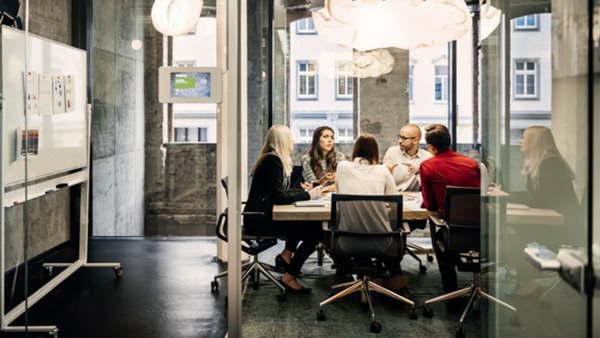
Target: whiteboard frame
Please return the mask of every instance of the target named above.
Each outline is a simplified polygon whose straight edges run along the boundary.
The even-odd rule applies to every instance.
[[[79,256],[74,263],[43,263],[44,268],[60,267],[65,269],[9,311],[5,313],[5,298],[0,296],[0,331],[5,332],[46,332],[57,337],[58,329],[57,325],[33,326],[11,326],[9,325],[81,267],[92,267],[113,268],[117,276],[121,278],[123,266],[120,262],[108,263],[92,263],[88,262],[89,176],[91,125],[91,105],[87,104],[87,74],[81,80],[86,91],[83,92],[84,98],[84,109],[83,113],[84,123],[84,163],[80,166],[64,169],[59,172],[53,172],[41,177],[35,177],[35,183],[27,185],[28,179],[24,169],[24,186],[6,193],[6,187],[14,184],[7,185],[6,169],[1,171],[0,178],[0,186],[2,197],[2,207],[0,213],[0,289],[3,294],[6,286],[5,276],[6,264],[5,240],[6,236],[5,214],[7,209],[16,205],[27,205],[31,200],[42,197],[47,193],[69,188],[77,185],[81,185],[80,202]],[[2,116],[0,126],[0,140],[4,141],[4,137],[7,132],[4,117],[4,103],[0,108]],[[0,149],[0,157],[2,161],[2,168],[5,168],[5,157],[2,153],[5,149],[4,144]],[[39,37],[22,31],[23,37],[28,43],[29,36]],[[87,72],[87,56],[85,51],[80,51],[83,52],[84,66]],[[68,185],[57,189],[58,183],[65,183]],[[2,25],[2,33],[6,29],[15,30]],[[27,228],[29,224],[25,221],[23,226]],[[43,39],[49,42],[59,44],[51,40]],[[22,263],[27,268],[28,261]],[[6,98],[1,96],[2,104]],[[74,173],[72,169],[80,169]],[[24,88],[26,81],[22,81]],[[24,94],[22,98],[24,104]]]

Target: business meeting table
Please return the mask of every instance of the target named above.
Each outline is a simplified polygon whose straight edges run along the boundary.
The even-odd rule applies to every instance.
[[[509,203],[506,209],[506,223],[511,224],[541,224],[555,226],[561,226],[564,222],[564,217],[559,213],[554,210],[546,209],[531,208],[521,205],[512,205]],[[330,200],[326,198],[325,206],[297,207],[293,205],[274,205],[272,217],[274,221],[323,221],[323,229],[327,229],[328,222],[330,219],[331,205]],[[420,220],[426,220],[431,213],[428,210],[421,208],[422,196],[420,192],[401,192],[404,197],[403,204],[403,221]]]
[[[272,217],[274,221],[323,221],[325,230],[327,224],[330,219],[331,203],[329,199],[326,199],[325,206],[297,207],[293,205],[274,205]],[[402,192],[403,198],[403,221],[420,220],[426,220],[431,213],[425,209],[421,208],[422,197],[420,192]]]

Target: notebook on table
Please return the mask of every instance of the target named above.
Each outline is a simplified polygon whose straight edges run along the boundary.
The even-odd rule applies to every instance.
[[[297,201],[292,204],[297,207],[322,207],[326,206],[325,200],[321,198],[317,198],[319,199],[314,199],[302,201]]]

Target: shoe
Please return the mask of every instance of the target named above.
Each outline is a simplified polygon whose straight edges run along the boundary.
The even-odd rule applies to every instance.
[[[300,289],[296,289],[291,287],[281,279],[279,279],[279,281],[284,287],[286,291],[286,293],[293,294],[307,294],[311,293],[312,289],[310,288],[306,288],[303,286],[302,285]]]
[[[280,270],[284,272],[289,268],[289,264],[285,261],[281,255],[282,254],[278,254],[275,258],[275,267]]]

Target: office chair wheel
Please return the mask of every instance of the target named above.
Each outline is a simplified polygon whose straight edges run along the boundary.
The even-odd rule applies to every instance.
[[[219,290],[219,285],[218,281],[215,280],[210,283],[211,287],[211,292],[213,293],[217,293]]]
[[[427,261],[429,262],[433,262],[434,259],[433,256],[429,255],[427,255]]]
[[[419,268],[420,273],[425,274],[427,270],[427,267],[423,265],[420,265]]]
[[[116,266],[118,267],[114,267],[113,269],[115,273],[116,277],[121,278],[123,275],[123,266]]]
[[[423,309],[423,316],[427,318],[432,318],[433,316],[433,310],[430,308],[426,306]]]
[[[318,321],[324,321],[326,320],[326,316],[323,310],[321,309],[320,308],[317,312],[317,313],[316,317]]]
[[[285,302],[287,298],[286,295],[287,294],[282,294],[284,293],[280,294],[277,297],[277,301],[280,302]]]
[[[381,324],[375,321],[372,321],[370,327],[370,331],[373,333],[380,333],[382,328]]]
[[[465,338],[465,334],[464,329],[462,326],[460,326],[457,331],[456,334],[456,338]]]
[[[418,319],[418,315],[415,309],[413,308],[412,308],[409,313],[409,319],[413,320],[417,320]]]

